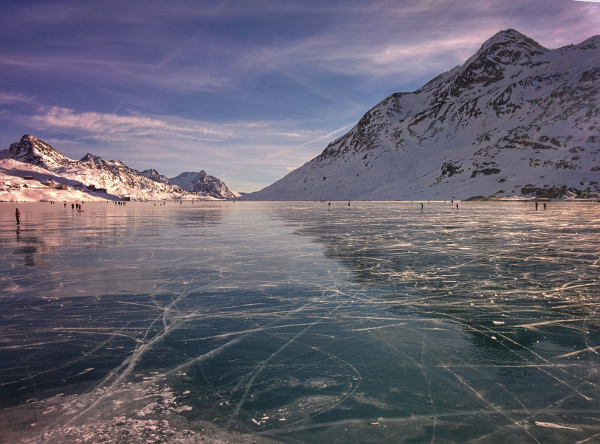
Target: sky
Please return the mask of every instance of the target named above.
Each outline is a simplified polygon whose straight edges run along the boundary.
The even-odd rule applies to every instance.
[[[233,190],[249,193],[266,187],[321,153],[328,144],[351,129],[369,109],[394,92],[413,92],[433,78],[464,62],[498,31],[513,28],[551,49],[579,43],[600,32],[600,1],[553,0],[193,0],[0,0],[0,149],[7,148],[26,134],[32,134],[75,160],[89,152],[109,160],[117,159],[138,170],[153,169],[171,178],[185,171],[204,171],[223,180]]]

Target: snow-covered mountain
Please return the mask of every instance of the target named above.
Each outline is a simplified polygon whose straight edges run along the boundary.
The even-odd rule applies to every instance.
[[[206,194],[223,199],[227,199],[240,197],[240,194],[229,189],[224,182],[217,178],[209,175],[203,170],[199,172],[186,172],[182,173],[176,177],[168,179],[169,184],[178,186],[182,189],[189,192],[194,193]]]
[[[31,135],[24,135],[19,142],[12,143],[7,150],[0,151],[0,158],[9,158],[21,162],[39,166],[51,170],[54,168],[59,168],[71,165],[75,162],[68,158],[49,145]]]
[[[119,198],[128,197],[134,200],[155,200],[188,198],[189,199],[223,199],[222,193],[215,193],[199,191],[191,194],[176,185],[169,184],[167,178],[161,175],[155,170],[148,170],[140,172],[129,167],[117,160],[108,161],[100,157],[88,153],[80,160],[71,160],[49,145],[31,135],[24,135],[19,142],[11,144],[10,148],[0,151],[0,159],[10,159],[12,163],[0,162],[0,171],[5,164],[12,170],[20,170],[34,176],[34,180],[38,182],[45,182],[50,179],[56,184],[62,184],[72,188],[80,188],[86,190],[101,190],[107,194]],[[15,177],[8,171],[0,172],[0,175]],[[34,169],[24,167],[28,165],[36,167]],[[222,182],[223,187],[229,190]]]
[[[159,174],[158,170],[153,169],[149,169],[141,172],[140,174],[145,177],[149,178],[157,182],[168,184],[169,180],[167,176]]]
[[[556,196],[570,191],[578,194],[600,192],[600,36],[593,37],[580,44],[551,50],[510,28],[496,34],[462,65],[438,76],[415,92],[392,94],[367,112],[348,133],[329,144],[321,154],[275,183],[258,192],[247,195],[243,199],[266,200],[366,199],[371,200],[420,199],[466,199],[474,196],[541,195]]]

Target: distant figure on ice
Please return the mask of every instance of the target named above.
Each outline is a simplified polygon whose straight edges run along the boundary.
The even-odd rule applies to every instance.
[[[548,209],[547,208],[547,206],[545,202],[543,205],[544,210]]]
[[[538,208],[538,203],[536,200],[535,205],[535,209],[537,212]]]
[[[20,212],[18,208],[17,207],[15,212],[16,220],[16,224],[20,224]]]

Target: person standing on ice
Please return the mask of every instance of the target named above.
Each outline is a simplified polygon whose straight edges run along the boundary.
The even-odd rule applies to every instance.
[[[18,208],[17,207],[15,212],[16,220],[16,224],[20,224],[20,212]]]

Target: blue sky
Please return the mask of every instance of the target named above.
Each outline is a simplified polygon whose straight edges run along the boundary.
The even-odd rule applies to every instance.
[[[206,170],[237,191],[255,191],[272,183],[319,154],[328,143],[348,131],[366,111],[393,92],[414,91],[435,76],[465,62],[492,34],[512,27],[549,48],[575,44],[600,33],[600,2],[565,0],[367,0],[237,0],[233,1],[181,0],[60,0],[54,1],[0,0],[0,150],[29,132],[76,160],[90,152],[108,160],[118,159],[139,170],[153,168],[170,177],[185,171]]]

